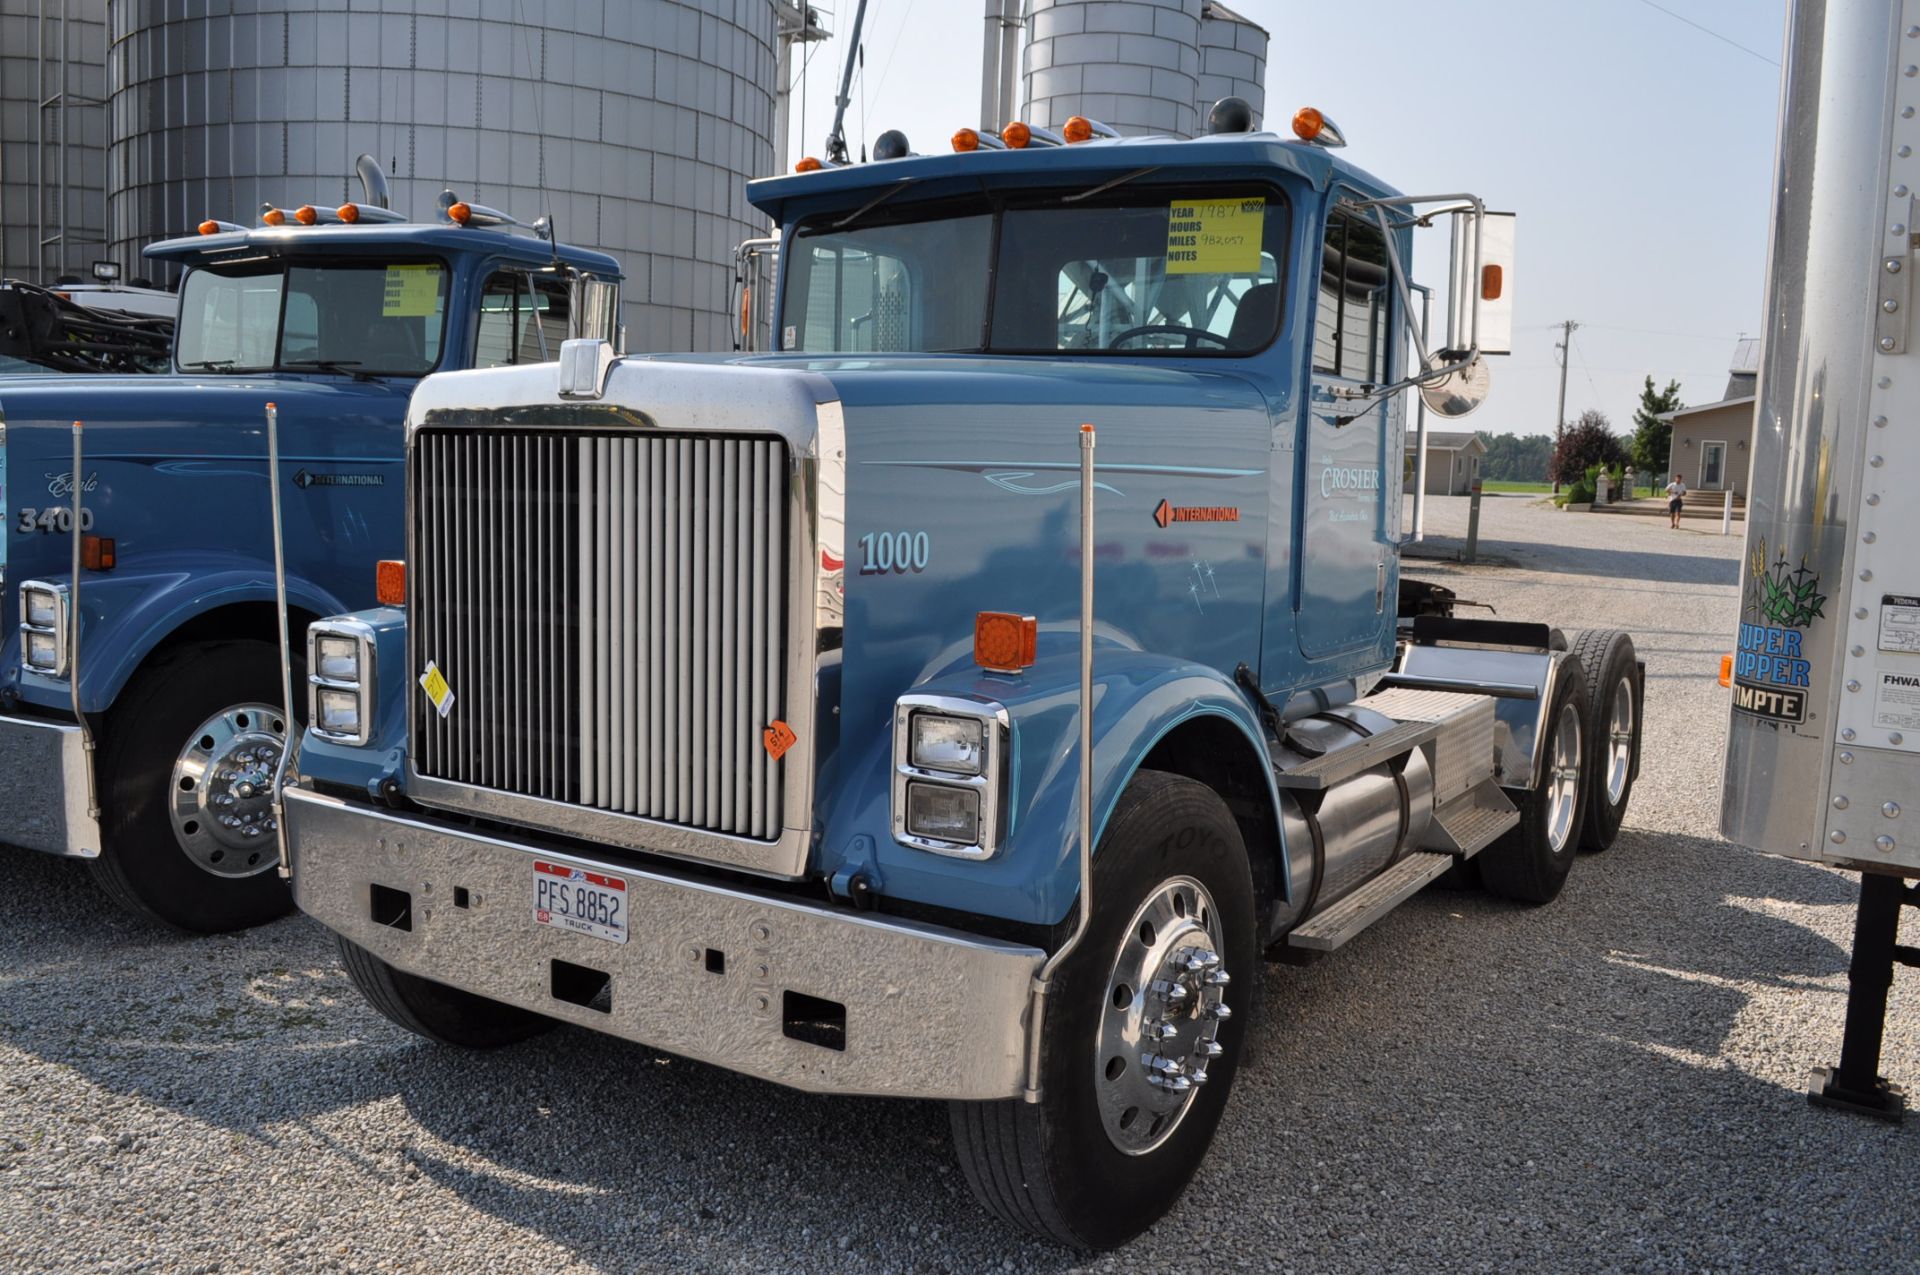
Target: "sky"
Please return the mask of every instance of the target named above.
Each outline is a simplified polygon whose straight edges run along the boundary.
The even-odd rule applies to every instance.
[[[1231,0],[1234,9],[1269,31],[1268,126],[1284,130],[1296,107],[1313,104],[1339,123],[1349,142],[1343,156],[1407,193],[1470,191],[1519,216],[1514,354],[1490,360],[1492,396],[1461,425],[1493,433],[1552,433],[1555,421],[1561,320],[1578,321],[1567,380],[1567,419],[1593,407],[1627,434],[1645,376],[1678,381],[1689,405],[1720,400],[1735,341],[1760,331],[1785,0],[1349,0],[1333,5],[1297,0]],[[856,78],[847,128],[853,150],[889,127],[905,130],[916,150],[933,151],[979,110],[982,6],[978,0],[868,0],[865,77]],[[821,154],[855,0],[814,0],[836,37],[815,45],[793,107],[792,155]],[[1447,247],[1438,236],[1416,244],[1415,278],[1444,283]]]

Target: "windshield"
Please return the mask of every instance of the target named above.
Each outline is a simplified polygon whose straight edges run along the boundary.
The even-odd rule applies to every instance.
[[[1196,194],[1164,189],[1123,192],[1098,204],[1053,202],[991,207],[984,198],[917,209],[878,208],[853,228],[835,229],[840,213],[801,224],[788,259],[781,348],[809,352],[1001,352],[1203,356],[1245,355],[1267,347],[1279,329],[1288,215],[1284,199],[1271,189]]]
[[[447,269],[438,262],[292,264],[275,260],[199,267],[188,274],[182,289],[176,352],[180,369],[201,372],[334,371],[362,375],[423,376],[440,361],[448,287]]]

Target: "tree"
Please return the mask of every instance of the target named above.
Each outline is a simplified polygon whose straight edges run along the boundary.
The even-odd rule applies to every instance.
[[[1596,410],[1588,410],[1564,430],[1555,448],[1550,470],[1553,481],[1569,484],[1584,480],[1588,468],[1594,465],[1611,466],[1625,462],[1626,453],[1620,438],[1613,433],[1607,415]]]
[[[1492,435],[1481,431],[1479,436],[1488,449],[1482,467],[1482,476],[1489,481],[1530,482],[1545,482],[1553,448],[1553,437],[1543,434],[1519,436],[1511,434]]]
[[[1669,461],[1672,428],[1670,421],[1660,419],[1661,415],[1682,409],[1678,380],[1671,380],[1663,391],[1656,392],[1652,378],[1648,375],[1634,418],[1635,431],[1628,446],[1630,457],[1637,470],[1650,475],[1661,472]]]

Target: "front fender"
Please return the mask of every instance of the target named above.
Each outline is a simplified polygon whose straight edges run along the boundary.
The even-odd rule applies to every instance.
[[[217,608],[246,603],[277,604],[273,574],[250,555],[223,552],[146,556],[138,570],[118,569],[110,573],[84,573],[81,582],[81,704],[87,713],[109,710],[130,677],[160,643],[186,623]],[[305,576],[288,576],[288,601],[291,608],[325,616],[344,611],[344,602]],[[71,709],[69,684],[21,669],[19,684],[21,699],[51,709]],[[56,583],[70,579],[63,573],[49,578]],[[304,634],[290,634],[298,645]]]
[[[374,694],[368,743],[357,746],[339,744],[318,738],[309,727],[303,734],[296,767],[300,778],[379,794],[389,779],[401,779],[405,755],[408,693],[405,612],[398,607],[381,607],[345,616],[328,615],[324,618],[356,620],[370,628],[374,638]],[[296,649],[305,650],[306,632],[291,634]],[[296,686],[293,693],[304,703],[308,687]]]
[[[1032,924],[1055,924],[1067,916],[1079,891],[1075,830],[1079,820],[1079,666],[1077,648],[1051,650],[1020,676],[1002,676],[970,667],[949,670],[912,687],[914,692],[993,701],[1007,710],[1009,721],[1006,829],[1000,852],[986,861],[956,860],[895,842],[891,829],[891,738],[842,741],[840,798],[830,807],[824,865],[840,885],[863,868],[871,874],[884,897]],[[1243,694],[1220,671],[1174,658],[1100,643],[1094,661],[1094,784],[1095,846],[1121,794],[1154,746],[1182,723],[1207,715],[1228,721],[1262,760],[1266,755],[1261,726]],[[1265,763],[1271,807],[1278,811],[1278,796]]]

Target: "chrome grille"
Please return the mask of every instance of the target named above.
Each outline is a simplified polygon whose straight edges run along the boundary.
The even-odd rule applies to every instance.
[[[776,437],[729,438],[566,431],[427,431],[415,435],[413,466],[412,658],[415,678],[433,660],[457,697],[444,719],[419,695],[413,696],[415,767],[424,776],[736,836],[772,840],[782,833],[781,767],[762,742],[762,730],[785,713],[787,449]]]

